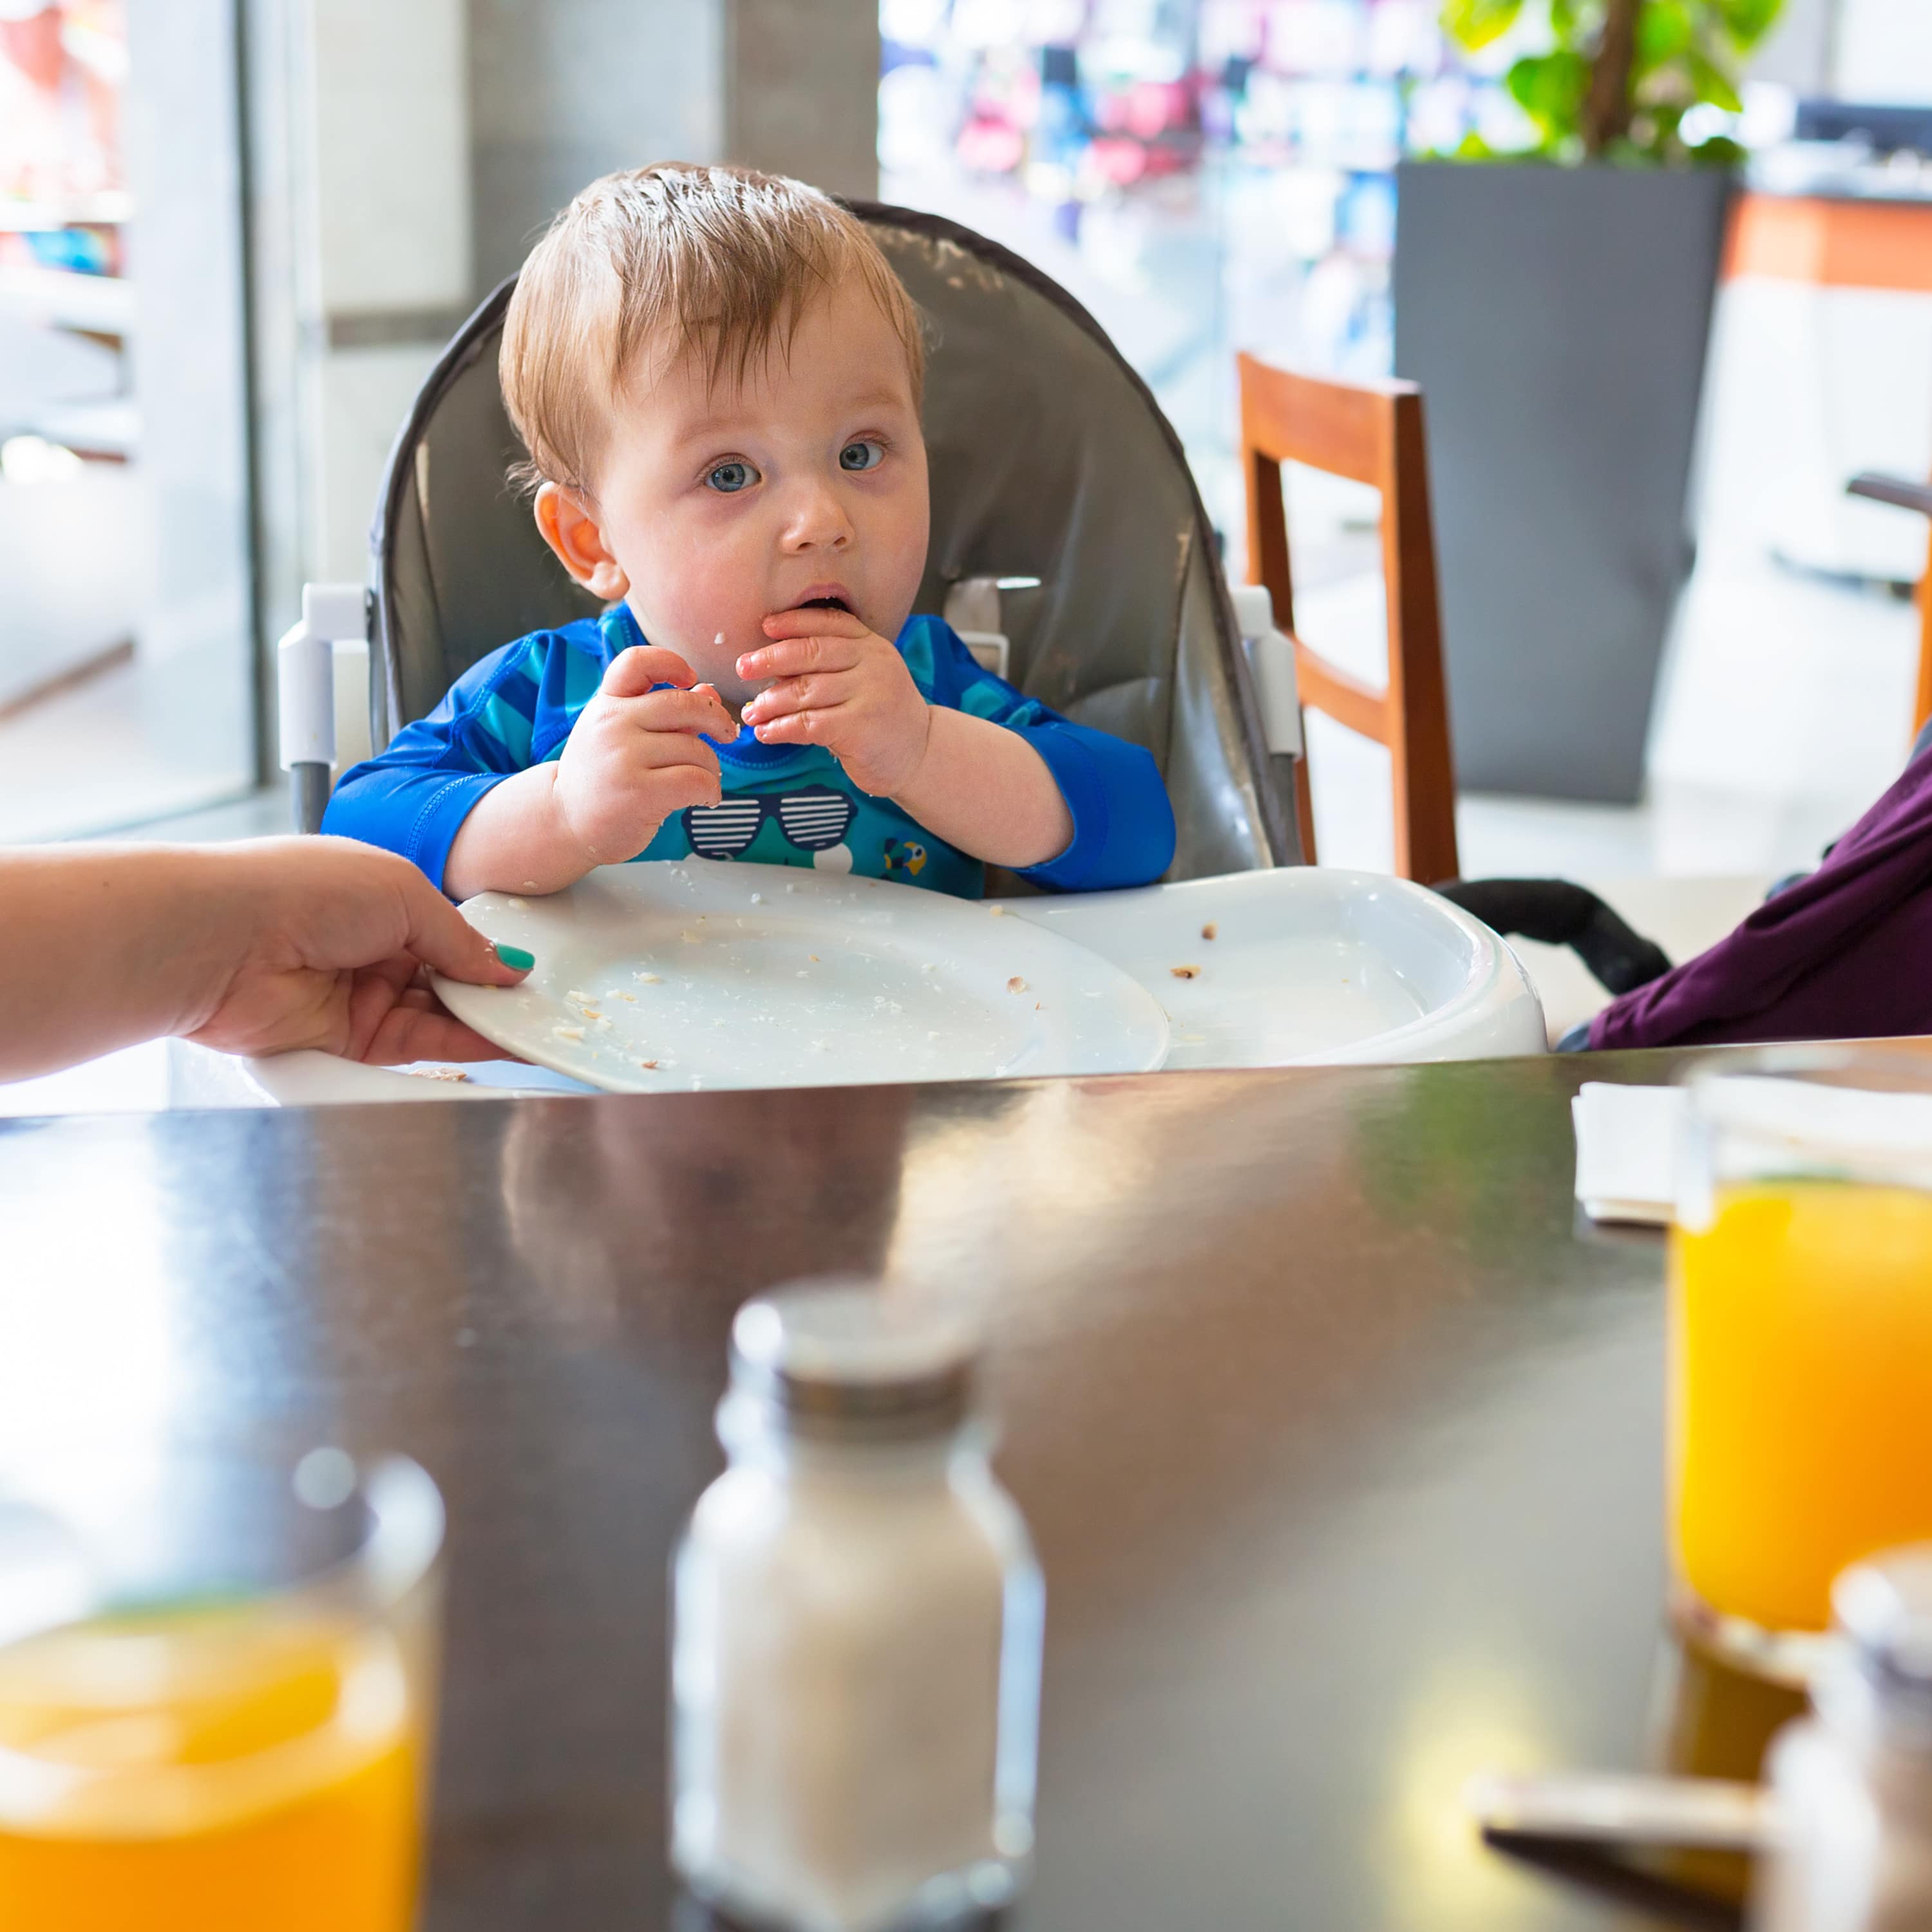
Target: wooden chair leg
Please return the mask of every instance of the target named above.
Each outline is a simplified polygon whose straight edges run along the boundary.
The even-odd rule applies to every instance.
[[[1296,804],[1303,860],[1310,866],[1318,864],[1316,830],[1308,758],[1305,754],[1295,760],[1294,781]]]
[[[1918,602],[1921,621],[1921,638],[1912,734],[1915,739],[1932,716],[1932,553],[1929,553],[1927,568],[1918,586]]]

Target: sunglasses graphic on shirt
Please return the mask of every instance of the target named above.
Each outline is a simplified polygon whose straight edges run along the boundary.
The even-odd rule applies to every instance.
[[[826,850],[841,844],[856,813],[856,804],[848,795],[820,784],[782,794],[744,794],[728,796],[717,806],[687,808],[681,816],[693,851],[709,859],[732,859],[748,849],[754,842],[767,818],[776,818],[782,835],[793,848],[810,853]]]

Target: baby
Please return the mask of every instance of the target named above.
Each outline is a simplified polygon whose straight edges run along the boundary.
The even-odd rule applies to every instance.
[[[458,900],[485,890],[551,892],[608,862],[702,856],[832,868],[977,896],[989,862],[1057,890],[1088,890],[1146,884],[1172,862],[1174,822],[1158,770],[1144,750],[1067,721],[982,669],[943,621],[910,614],[927,559],[929,494],[920,416],[925,348],[916,306],[860,221],[801,183],[733,168],[663,164],[598,180],[563,211],[525,264],[505,321],[500,371],[507,406],[527,447],[537,526],[570,576],[609,606],[602,616],[523,638],[482,659],[422,721],[340,781],[323,827],[397,850]]]

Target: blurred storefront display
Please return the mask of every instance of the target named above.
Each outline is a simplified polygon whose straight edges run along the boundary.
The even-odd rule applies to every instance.
[[[1506,145],[1520,124],[1499,78],[1506,46],[1474,70],[1444,44],[1430,0],[884,0],[880,139],[883,197],[947,212],[1036,260],[1087,303],[1142,370],[1186,443],[1218,525],[1238,543],[1240,516],[1232,434],[1232,351],[1238,346],[1317,371],[1354,376],[1384,375],[1390,367],[1395,165],[1406,154],[1454,148],[1472,131]]]

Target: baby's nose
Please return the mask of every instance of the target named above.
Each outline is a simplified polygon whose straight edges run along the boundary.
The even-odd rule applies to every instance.
[[[850,544],[854,532],[844,506],[834,492],[820,488],[808,489],[795,506],[787,530],[787,542],[794,548],[842,548]]]

